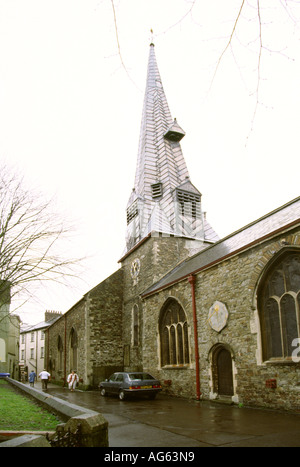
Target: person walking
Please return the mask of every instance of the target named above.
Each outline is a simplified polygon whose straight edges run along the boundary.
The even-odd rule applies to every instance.
[[[31,387],[34,387],[34,383],[36,378],[36,372],[35,374],[34,370],[32,370],[29,375],[29,382]]]
[[[44,369],[39,375],[40,379],[41,377],[42,383],[42,389],[48,390],[47,389],[48,382],[50,379],[50,374]]]
[[[72,372],[68,375],[67,380],[69,386],[69,390],[70,389],[72,393],[76,387],[77,382],[78,384],[79,378],[75,371],[73,369]]]

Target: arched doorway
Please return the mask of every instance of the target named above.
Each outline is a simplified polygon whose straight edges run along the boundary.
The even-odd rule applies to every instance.
[[[214,392],[220,396],[234,396],[233,373],[232,367],[233,368],[231,351],[225,346],[219,343],[213,350],[212,355],[212,372]]]

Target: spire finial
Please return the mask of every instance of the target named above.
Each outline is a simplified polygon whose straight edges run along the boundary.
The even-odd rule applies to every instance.
[[[151,37],[150,35],[150,45],[153,45],[154,47],[154,33],[152,27],[150,30]]]

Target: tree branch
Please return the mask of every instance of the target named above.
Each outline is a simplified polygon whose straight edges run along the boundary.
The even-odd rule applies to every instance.
[[[10,303],[11,297],[30,292],[31,287],[35,282],[54,281],[64,283],[66,277],[75,276],[72,270],[82,259],[67,258],[62,252],[65,238],[70,234],[71,230],[70,226],[66,229],[65,224],[52,209],[52,201],[40,202],[41,196],[24,190],[21,183],[15,178],[8,176],[6,169],[0,169],[0,306]]]
[[[245,0],[242,0],[242,2],[237,16],[234,23],[229,39],[218,60],[217,63],[213,76],[211,83],[210,88],[211,89],[216,76],[221,62],[226,52],[231,45],[233,37],[236,31],[239,20],[241,16],[242,11],[245,4]]]

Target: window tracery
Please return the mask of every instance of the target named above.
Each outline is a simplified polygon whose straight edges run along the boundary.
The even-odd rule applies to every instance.
[[[258,299],[261,325],[263,352],[263,360],[276,359],[289,359],[292,355],[294,349],[293,345],[293,340],[300,337],[300,317],[299,313],[300,307],[300,253],[294,251],[282,255],[267,272],[258,291]]]
[[[161,313],[160,324],[161,360],[161,366],[171,366],[186,365],[190,363],[189,352],[188,325],[185,313],[180,304],[174,299],[170,299],[163,308]]]

